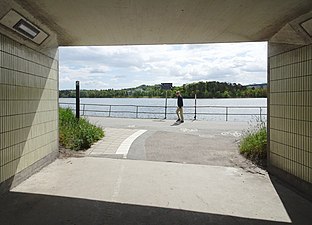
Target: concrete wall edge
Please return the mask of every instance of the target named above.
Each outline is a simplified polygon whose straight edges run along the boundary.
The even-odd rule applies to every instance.
[[[5,193],[9,191],[13,188],[20,184],[31,176],[38,172],[46,166],[55,161],[59,154],[59,151],[55,151],[41,159],[36,162],[27,168],[16,174],[16,175],[1,183],[0,184],[0,195]]]
[[[268,170],[270,175],[272,175],[278,179],[278,180],[283,181],[283,184],[293,191],[312,202],[312,184],[305,181],[291,174],[287,173],[287,172],[276,167],[272,165],[269,165]]]

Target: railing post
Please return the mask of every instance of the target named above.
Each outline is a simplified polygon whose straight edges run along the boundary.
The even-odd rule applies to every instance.
[[[226,107],[226,121],[228,121],[228,107]]]
[[[136,106],[136,118],[138,118],[138,112],[139,106]]]
[[[197,114],[197,96],[195,93],[195,104],[194,108],[195,106],[195,111],[194,120],[196,120]]]
[[[112,106],[110,104],[109,109],[109,113],[108,117],[112,116],[111,115],[111,110]]]
[[[166,89],[166,94],[165,107],[165,115],[164,119],[166,119],[167,113],[167,91]]]
[[[260,107],[260,120],[262,123],[262,107]]]
[[[84,117],[85,113],[85,104],[83,104],[83,110],[82,114]]]

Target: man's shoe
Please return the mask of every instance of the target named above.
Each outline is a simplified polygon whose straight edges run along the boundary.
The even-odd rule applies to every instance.
[[[181,123],[184,123],[184,121],[181,121]]]
[[[175,122],[179,122],[181,120],[179,119]]]

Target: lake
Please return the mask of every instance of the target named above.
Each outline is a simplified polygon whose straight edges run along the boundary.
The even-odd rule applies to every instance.
[[[165,116],[165,99],[161,98],[80,98],[81,108],[81,114],[88,116],[105,116],[116,117],[139,118],[154,118],[163,119]],[[196,104],[196,119],[201,120],[226,121],[243,121],[260,120],[260,110],[261,112],[261,119],[266,120],[267,106],[267,98],[225,98],[223,99],[197,99]],[[184,99],[184,108],[185,120],[190,120],[194,119],[195,113],[195,99]],[[177,117],[175,113],[177,99],[169,98],[166,105],[168,106],[166,116],[167,119],[176,119]],[[60,103],[62,107],[66,107],[75,108],[75,98],[60,98]]]

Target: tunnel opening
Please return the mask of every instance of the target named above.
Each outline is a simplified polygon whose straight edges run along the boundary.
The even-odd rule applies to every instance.
[[[245,132],[262,123],[265,127],[267,110],[266,92],[267,82],[267,42],[252,42],[248,43],[198,44],[168,45],[114,46],[103,46],[61,47],[60,52],[60,106],[75,108],[75,97],[74,83],[78,79],[81,87],[80,94],[80,114],[95,124],[102,126],[105,130],[107,135],[99,144],[95,144],[89,151],[88,156],[122,158],[169,162],[225,166],[244,167],[248,166],[247,160],[238,153],[239,142]],[[183,111],[185,123],[180,123],[176,114],[177,104],[176,94],[178,90],[183,97]],[[168,83],[174,85],[166,90],[162,89],[161,83]],[[124,137],[114,139],[114,135]]]

